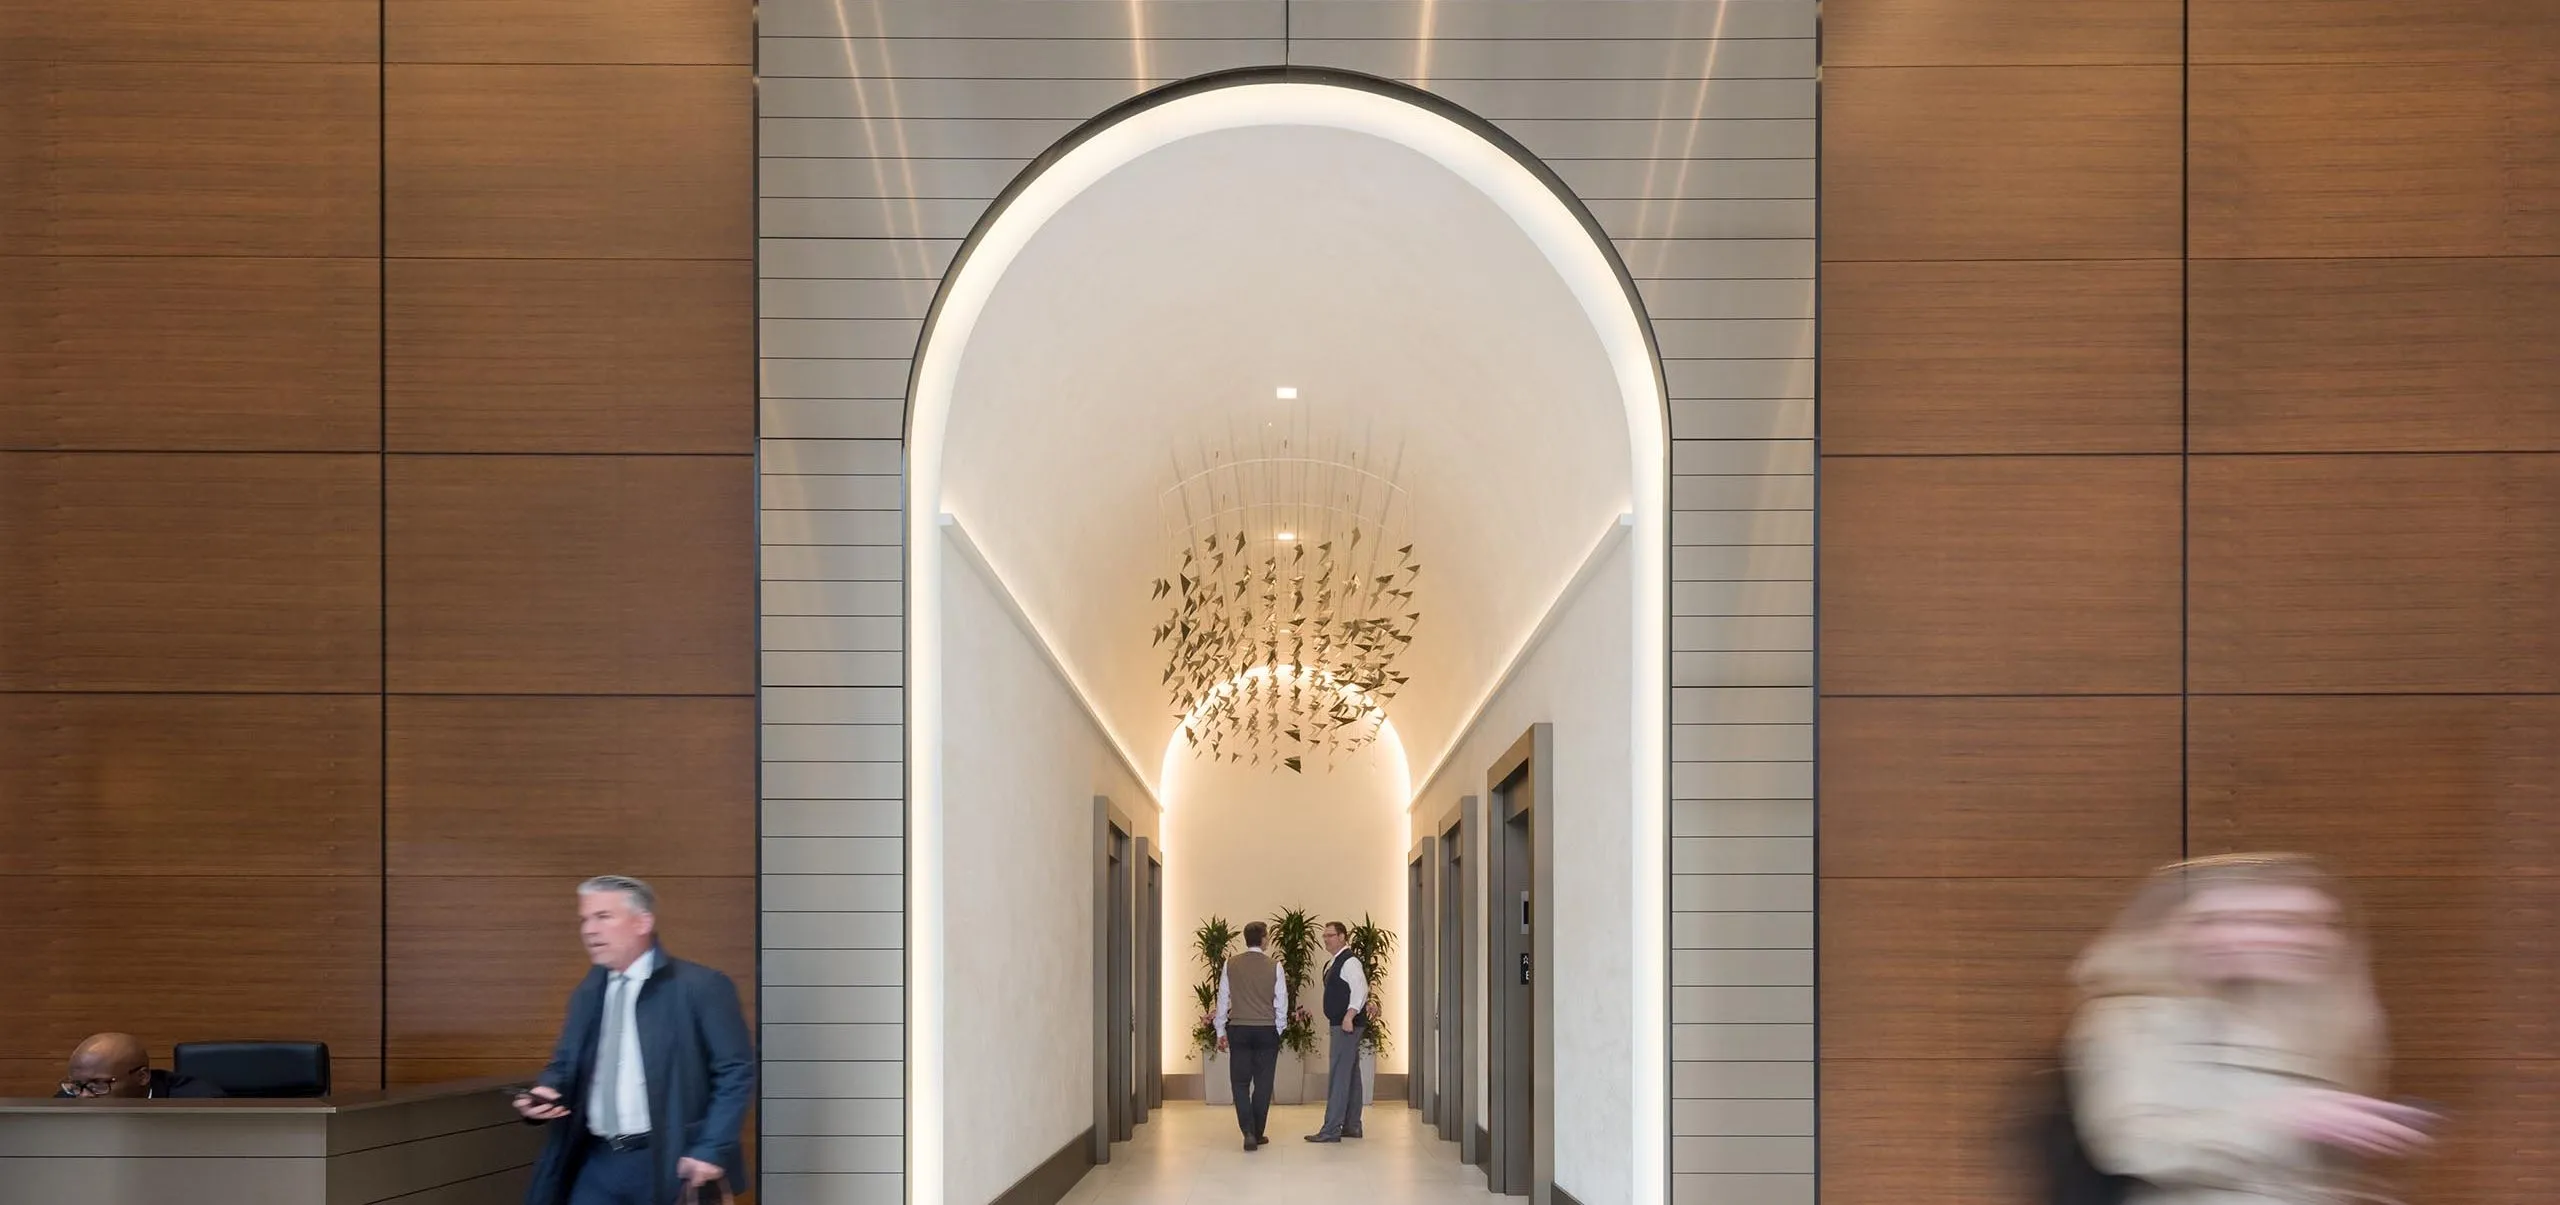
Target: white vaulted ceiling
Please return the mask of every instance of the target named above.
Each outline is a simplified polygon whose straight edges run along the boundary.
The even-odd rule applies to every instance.
[[[1158,683],[1163,662],[1150,637],[1162,613],[1149,587],[1171,564],[1158,498],[1173,481],[1175,448],[1197,449],[1205,432],[1284,417],[1274,389],[1295,386],[1318,424],[1355,421],[1404,446],[1399,480],[1413,498],[1423,619],[1401,664],[1413,681],[1388,709],[1417,775],[1433,765],[1631,494],[1626,412],[1600,341],[1569,290],[1534,244],[1487,198],[1427,157],[1370,135],[1310,127],[1263,127],[1200,135],[1147,154],[1095,183],[1040,229],[998,283],[961,358],[943,465],[943,508],[955,514],[1142,768],[1151,773],[1178,720]]]

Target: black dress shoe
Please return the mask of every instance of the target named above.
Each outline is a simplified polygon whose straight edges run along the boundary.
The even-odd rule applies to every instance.
[[[1257,1136],[1250,1140],[1253,1146],[1258,1147],[1268,1145],[1270,1141],[1266,1136]]]
[[[1363,1138],[1364,1134],[1362,1130],[1358,1128],[1348,1128],[1343,1132],[1341,1136],[1348,1139],[1356,1139]]]
[[[1306,1136],[1305,1141],[1312,1143],[1339,1143],[1343,1139],[1338,1135],[1328,1135],[1320,1133]]]
[[[1250,1137],[1243,1138],[1243,1150],[1249,1153],[1258,1149],[1259,1143],[1257,1139]]]

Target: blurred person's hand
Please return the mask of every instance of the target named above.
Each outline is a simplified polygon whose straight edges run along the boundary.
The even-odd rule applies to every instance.
[[[560,1104],[560,1094],[549,1086],[535,1085],[516,1097],[513,1103],[515,1109],[524,1118],[531,1121],[548,1121],[567,1116],[569,1111]]]
[[[2436,1118],[2421,1108],[2335,1090],[2309,1089],[2287,1102],[2294,1131],[2309,1141],[2366,1156],[2404,1156],[2425,1148],[2433,1141],[2424,1128]]]

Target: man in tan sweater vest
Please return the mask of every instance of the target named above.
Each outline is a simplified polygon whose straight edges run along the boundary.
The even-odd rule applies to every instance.
[[[1288,1011],[1287,990],[1276,963],[1263,950],[1268,927],[1257,920],[1243,926],[1245,950],[1226,960],[1221,969],[1214,1021],[1218,1049],[1229,1054],[1233,1101],[1247,1153],[1269,1143],[1265,1132],[1280,1049],[1280,1026]]]

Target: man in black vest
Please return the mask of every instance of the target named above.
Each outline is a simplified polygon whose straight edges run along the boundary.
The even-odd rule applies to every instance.
[[[1324,1011],[1331,1030],[1330,1037],[1327,1107],[1322,1130],[1305,1138],[1308,1142],[1329,1143],[1362,1136],[1361,1115],[1363,1099],[1359,1060],[1368,1003],[1365,972],[1358,958],[1347,949],[1347,929],[1339,922],[1328,922],[1323,931],[1323,943],[1331,956],[1322,975]]]

